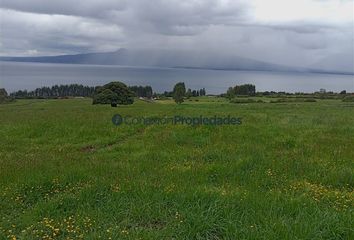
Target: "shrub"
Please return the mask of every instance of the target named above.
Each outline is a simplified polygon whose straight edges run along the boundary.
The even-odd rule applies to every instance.
[[[5,100],[6,100],[8,95],[7,94],[6,90],[4,89],[0,89],[0,103],[5,102]]]
[[[9,97],[5,89],[1,88],[0,91],[0,104],[2,103],[6,103],[14,101],[15,100],[11,97]]]

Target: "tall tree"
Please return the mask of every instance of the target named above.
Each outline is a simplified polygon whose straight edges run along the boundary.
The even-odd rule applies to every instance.
[[[173,98],[177,104],[181,104],[184,100],[184,95],[185,97],[186,91],[185,84],[182,82],[177,83],[174,87],[173,92]]]
[[[234,89],[235,88],[229,87],[226,94],[226,97],[230,100],[235,97],[235,93]]]
[[[197,91],[195,90],[192,91],[192,96],[195,97],[197,97]]]
[[[189,88],[186,93],[186,96],[188,99],[193,96],[192,93],[191,89]]]
[[[5,102],[8,96],[8,95],[5,89],[4,88],[0,88],[0,103],[1,103]]]

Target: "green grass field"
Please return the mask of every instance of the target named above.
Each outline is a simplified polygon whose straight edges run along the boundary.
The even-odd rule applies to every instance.
[[[354,103],[347,103],[336,100],[322,100],[312,103],[271,103],[233,104],[221,98],[204,97],[177,105],[169,100],[152,103],[137,101],[132,105],[117,107],[92,105],[90,99],[44,100],[22,100],[9,104],[0,105],[0,239],[354,239],[353,224],[354,214]],[[160,126],[128,125],[114,126],[110,120],[115,113],[134,116],[214,115],[242,117],[243,124],[238,126],[182,126],[170,125]]]

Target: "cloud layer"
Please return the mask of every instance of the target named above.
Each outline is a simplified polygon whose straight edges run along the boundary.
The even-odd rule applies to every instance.
[[[0,0],[0,9],[1,33],[0,38],[0,55],[22,56],[27,55],[52,55],[116,50],[120,48],[128,48],[167,49],[210,52],[211,56],[214,52],[258,59],[260,60],[296,66],[312,66],[327,59],[335,58],[344,64],[336,64],[335,68],[352,68],[353,64],[348,62],[353,61],[354,44],[353,29],[353,0],[242,0],[81,0],[71,1],[67,0],[56,1],[38,0]]]

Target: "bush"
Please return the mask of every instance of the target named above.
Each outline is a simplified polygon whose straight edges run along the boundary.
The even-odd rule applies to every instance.
[[[0,89],[0,103],[6,102],[4,101],[6,100],[8,95],[7,94],[6,90],[4,89]]]
[[[5,89],[1,88],[0,91],[0,104],[2,103],[6,103],[14,101],[15,100],[11,97],[9,97]]]

